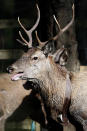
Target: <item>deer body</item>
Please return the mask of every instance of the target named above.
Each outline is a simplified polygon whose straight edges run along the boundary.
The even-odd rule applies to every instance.
[[[82,124],[84,128],[84,131],[86,130],[87,110],[87,102],[86,95],[87,97],[86,87],[87,89],[86,85],[87,73],[73,73],[72,71],[71,76],[70,74],[66,69],[61,67],[60,65],[55,63],[54,61],[54,57],[50,55],[47,57],[42,53],[44,52],[38,49],[35,49],[33,53],[29,55],[28,53],[28,55],[27,66],[25,63],[25,67],[22,74],[21,73],[21,77],[17,75],[13,77],[12,76],[12,80],[15,80],[15,77],[18,77],[18,79],[25,79],[28,81],[36,82],[40,85],[36,87],[35,86],[31,88],[34,90],[39,91],[40,94],[46,107],[50,108],[50,117],[58,122],[57,118],[58,116],[62,111],[65,97],[66,83],[67,78],[67,74],[69,74],[70,75],[71,82],[71,101],[69,110],[70,114],[72,114],[74,118]],[[13,65],[20,70],[20,67],[18,66],[16,61],[16,66],[15,63]],[[32,50],[34,49],[29,49]],[[26,87],[26,84],[25,85]]]

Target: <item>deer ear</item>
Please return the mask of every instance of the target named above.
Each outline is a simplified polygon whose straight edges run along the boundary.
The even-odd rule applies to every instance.
[[[54,55],[54,62],[60,64],[62,66],[66,65],[68,58],[68,52],[66,48],[62,48],[58,50]]]

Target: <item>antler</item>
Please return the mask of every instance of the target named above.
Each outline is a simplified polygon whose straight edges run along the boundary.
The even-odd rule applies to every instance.
[[[55,21],[58,26],[58,27],[60,31],[57,35],[51,38],[52,39],[49,39],[54,41],[57,40],[60,35],[61,35],[73,24],[74,20],[74,5],[73,3],[72,9],[73,13],[71,21],[62,29],[61,29],[60,25],[55,16],[54,14],[53,16]],[[46,43],[50,40],[44,42],[41,42],[37,34],[37,32],[34,33],[36,33],[36,37],[39,44],[39,45],[43,46],[42,45],[48,44]]]
[[[23,45],[27,45],[29,48],[32,47],[32,32],[36,29],[37,26],[38,26],[40,20],[40,11],[38,5],[36,4],[37,10],[38,10],[38,17],[36,22],[34,25],[30,30],[25,29],[25,28],[20,21],[19,17],[18,17],[18,21],[21,27],[27,35],[29,39],[29,41],[26,41],[26,39],[22,36],[22,33],[19,31],[19,34],[21,38],[23,40],[21,41],[17,39],[18,42],[20,42],[21,44],[23,44]],[[22,42],[22,41],[24,41]]]
[[[48,41],[42,42],[41,41],[38,36],[37,31],[35,31],[36,38],[39,44],[39,48],[41,49]]]
[[[73,12],[71,21],[62,29],[61,29],[60,25],[55,16],[54,14],[53,16],[55,21],[58,26],[60,31],[57,35],[52,38],[54,41],[57,40],[60,35],[61,35],[73,24],[74,20],[74,5],[73,3],[72,10]]]

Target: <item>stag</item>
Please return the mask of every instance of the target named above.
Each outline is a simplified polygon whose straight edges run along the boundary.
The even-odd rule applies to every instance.
[[[30,109],[28,109],[28,116],[31,116],[32,119],[37,121],[38,122],[43,126],[45,125],[45,127],[50,128],[46,126],[47,122],[46,116],[46,112],[44,110],[44,104],[39,93],[35,93],[33,90],[31,93],[31,89],[28,93],[27,91],[28,97],[30,97],[30,99],[28,99],[28,103],[31,103],[30,107],[29,105]],[[30,54],[32,54],[34,49],[35,48],[31,49],[26,53],[25,52],[23,56],[22,57],[22,59],[21,57],[19,62],[19,60],[14,64],[13,65],[8,67],[7,70],[10,73],[15,72],[15,69],[17,69],[16,67],[16,63],[20,68],[20,71],[17,71],[20,73],[16,75],[19,76],[21,76],[22,72],[23,69],[24,71],[25,67],[25,63],[26,63],[28,59]],[[30,48],[31,48],[32,39],[31,36],[32,38],[32,33],[38,25],[39,24],[40,16],[40,12],[38,6],[36,6],[38,11],[38,17],[36,22],[32,28],[28,31],[24,28],[20,21],[19,17],[18,16],[18,21],[23,30],[26,32],[29,37],[29,43],[27,42],[26,41],[23,37],[20,31],[19,32],[20,37],[21,37],[24,42],[21,41],[17,39],[17,41],[24,45],[29,47]],[[65,65],[67,60],[68,54],[67,55],[67,51],[63,46],[62,48],[58,50],[56,55],[58,56],[56,60],[55,58],[55,62],[59,63],[61,65]],[[22,101],[26,98],[26,94],[24,93],[19,92],[17,93],[16,98],[18,94],[18,96],[23,96],[21,100]],[[38,109],[37,108],[38,107],[34,107],[33,101],[35,101],[33,100],[37,101],[38,104],[38,101],[41,103]],[[10,82],[9,84],[9,80],[10,79],[6,78],[8,80],[7,84],[11,87]],[[36,108],[37,112],[37,115],[35,115],[34,108]],[[19,105],[18,102],[17,101],[17,105],[19,107],[21,106],[21,102]],[[60,130],[61,128],[61,126],[57,124],[57,126]],[[54,124],[50,127],[54,129]],[[15,80],[18,80],[18,77],[15,77]],[[10,109],[11,102],[10,104],[8,100],[9,106]],[[16,92],[15,91],[15,87],[13,91],[12,89],[12,91]],[[14,111],[15,110],[12,110],[12,114]],[[20,100],[18,99],[15,100],[18,101]],[[13,94],[13,98],[10,99],[13,99],[14,97],[14,96]],[[52,123],[55,123],[53,120]],[[19,88],[19,84],[18,82],[18,86]],[[32,83],[30,86],[32,87]],[[44,124],[44,120],[45,118],[45,122]],[[33,113],[30,112],[34,111],[33,112]],[[32,95],[32,100],[31,98]],[[29,101],[31,100],[32,102]],[[14,103],[13,104],[15,107]],[[25,60],[26,62],[24,62]],[[12,86],[14,87],[16,86]],[[21,95],[19,94],[21,93]],[[41,118],[40,116],[41,114]],[[28,53],[29,51],[29,54]],[[10,88],[9,89],[10,91]],[[16,107],[15,108],[16,110]]]
[[[66,50],[62,49],[62,51],[58,51],[54,54],[45,54],[43,48],[48,42],[57,40],[73,23],[74,19],[74,7],[73,9],[73,16],[71,21],[62,29],[61,28],[54,15],[54,18],[60,30],[60,32],[55,36],[49,40],[45,42],[41,42],[36,31],[36,37],[39,44],[40,45],[36,48],[32,47],[31,42],[32,44],[32,30],[27,31],[21,23],[19,19],[18,18],[19,23],[22,28],[26,33],[27,34],[30,41],[28,42],[25,40],[20,31],[19,34],[23,42],[19,40],[18,39],[19,42],[28,46],[28,48],[30,48],[28,52],[25,54],[17,61],[8,68],[9,72],[15,74],[12,78],[13,81],[23,79],[28,81],[24,84],[25,89],[27,86],[27,89],[32,88],[32,90],[33,90],[39,93],[42,101],[43,101],[47,114],[45,114],[47,119],[50,117],[58,123],[58,116],[61,114],[63,114],[63,111],[65,104],[66,97],[68,101],[70,98],[70,103],[68,109],[69,109],[68,112],[83,126],[83,130],[86,131],[87,131],[87,104],[86,95],[87,97],[86,86],[87,72],[76,73],[67,71],[66,69],[61,66],[60,67],[59,60],[64,61],[65,59],[63,56],[61,60],[60,58],[61,54]],[[38,7],[37,6],[38,12],[38,20],[40,17],[40,12]],[[60,65],[64,65],[64,63]],[[38,22],[39,24],[39,19]],[[36,23],[38,26],[37,22]],[[31,87],[29,86],[32,85]],[[84,104],[83,102],[84,100]]]

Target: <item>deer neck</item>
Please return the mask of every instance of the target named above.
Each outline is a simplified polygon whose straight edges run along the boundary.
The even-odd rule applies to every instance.
[[[41,76],[39,78],[41,85],[40,83],[40,88],[41,94],[44,98],[44,95],[47,100],[47,97],[50,102],[52,98],[53,100],[54,95],[55,96],[58,98],[57,103],[59,103],[59,105],[58,105],[61,111],[62,109],[65,97],[66,83],[66,77],[65,77],[66,75],[65,74],[67,73],[63,74],[65,72],[61,71],[63,69],[59,69],[61,68],[56,66],[56,65],[49,62],[47,66],[48,69],[45,71],[47,72],[41,73]]]

